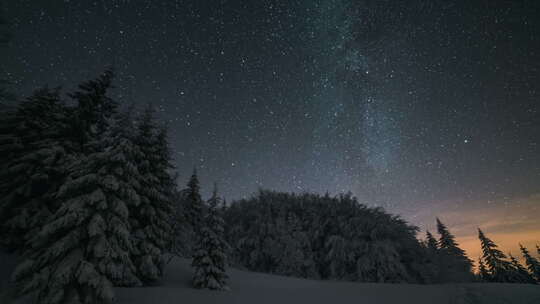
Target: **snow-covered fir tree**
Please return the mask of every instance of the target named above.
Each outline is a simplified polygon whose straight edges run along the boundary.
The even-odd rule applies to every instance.
[[[161,129],[155,124],[152,107],[148,107],[143,113],[139,120],[135,142],[140,152],[136,165],[140,174],[138,193],[140,197],[140,203],[133,211],[130,221],[133,228],[133,237],[135,244],[135,249],[132,253],[132,257],[137,267],[138,275],[145,284],[156,282],[162,275],[165,261],[164,254],[170,250],[170,244],[172,236],[172,223],[173,207],[172,203],[174,184],[174,180],[168,170],[171,168],[169,148],[166,138],[166,129]]]
[[[520,244],[520,249],[525,260],[525,264],[526,264],[528,270],[535,280],[540,283],[540,262],[534,257],[530,254],[527,248]]]
[[[133,162],[133,153],[136,148],[124,131],[125,126],[118,120],[108,119],[94,115],[94,123],[84,123],[87,127],[85,143],[81,150],[86,153],[77,155],[68,166],[68,176],[56,195],[61,205],[48,222],[31,240],[31,244],[25,253],[25,259],[17,268],[13,276],[22,293],[37,290],[38,303],[110,303],[114,298],[112,285],[136,286],[141,284],[130,254],[133,250],[129,221],[129,210],[138,204],[140,200],[137,194],[135,181],[138,175],[137,169]],[[90,111],[86,114],[95,114]],[[99,128],[94,125],[101,124]]]
[[[191,225],[195,230],[202,225],[201,221],[203,217],[203,202],[201,198],[200,191],[200,187],[196,169],[194,169],[192,174],[188,182],[187,187],[185,191],[185,208],[186,216]]]
[[[203,226],[199,230],[199,239],[195,249],[192,265],[194,269],[193,285],[197,288],[203,288],[215,290],[228,290],[227,281],[228,277],[225,268],[227,263],[226,259],[227,245],[223,236],[224,229],[223,228],[224,223],[219,212],[218,208],[220,201],[215,186],[212,196],[208,202],[208,210],[203,222]]]
[[[498,247],[492,240],[485,236],[481,229],[478,229],[478,236],[480,240],[483,255],[482,257],[485,262],[488,271],[493,282],[512,282],[513,273],[513,268],[511,264],[507,259],[506,255],[498,249]]]
[[[184,256],[192,256],[195,244],[197,241],[198,233],[200,232],[196,230],[203,226],[202,222],[204,210],[204,205],[200,193],[200,187],[196,169],[193,169],[193,173],[190,177],[186,187],[181,193],[180,202],[182,213],[180,215],[178,220],[183,221],[178,224],[178,238],[182,240],[183,243],[178,246],[180,250],[180,254]]]
[[[66,148],[67,108],[61,100],[58,89],[50,89],[44,88],[37,91],[11,111],[4,114],[1,126],[0,148],[4,157],[0,169],[0,233],[2,241],[8,248],[21,250],[28,237],[41,228],[49,216],[57,210],[58,204],[54,196],[65,175]]]
[[[86,149],[92,149],[94,145],[88,145],[88,143],[106,132],[109,125],[109,121],[116,113],[118,107],[118,103],[106,94],[111,87],[114,74],[111,70],[107,70],[96,79],[88,81],[83,83],[78,86],[79,90],[74,93],[69,95],[77,102],[77,106],[73,114],[73,131],[71,135],[77,142],[76,149],[83,153],[91,153]]]
[[[451,234],[447,227],[437,218],[436,220],[437,224],[437,230],[440,236],[438,245],[439,249],[440,264],[440,281],[445,282],[464,282],[473,280],[472,269],[472,261],[467,257],[465,253],[458,245],[453,234]]]

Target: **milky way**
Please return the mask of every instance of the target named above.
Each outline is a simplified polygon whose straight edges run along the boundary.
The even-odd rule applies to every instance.
[[[228,200],[248,196],[259,188],[299,192],[307,191],[336,194],[351,191],[367,204],[381,206],[404,215],[421,225],[456,208],[466,211],[473,202],[488,212],[540,192],[540,124],[539,120],[540,68],[540,22],[538,1],[523,1],[500,4],[495,1],[477,1],[451,4],[447,1],[27,1],[13,1],[4,4],[13,38],[9,48],[1,50],[2,68],[12,82],[15,91],[23,95],[42,85],[72,87],[78,82],[94,77],[108,66],[114,66],[117,75],[114,96],[124,103],[153,104],[158,111],[160,121],[168,124],[181,184],[185,182],[193,167],[198,168],[206,194],[214,181],[218,183],[221,192]]]

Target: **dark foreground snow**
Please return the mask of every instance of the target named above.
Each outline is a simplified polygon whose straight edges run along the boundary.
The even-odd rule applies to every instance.
[[[117,303],[142,304],[238,303],[243,304],[296,304],[305,303],[314,304],[321,303],[344,304],[348,303],[363,304],[411,303],[416,304],[467,304],[471,303],[502,304],[540,304],[540,285],[492,284],[457,284],[435,285],[383,284],[318,281],[300,279],[229,269],[231,291],[218,291],[198,290],[191,288],[191,269],[187,260],[174,260],[166,268],[167,272],[161,286],[138,288],[116,288]],[[17,301],[9,300],[7,280],[13,263],[13,259],[0,254],[1,290],[0,303],[32,303],[26,299]]]

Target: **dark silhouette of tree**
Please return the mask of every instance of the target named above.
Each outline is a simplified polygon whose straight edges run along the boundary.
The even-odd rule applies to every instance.
[[[528,250],[524,246],[520,244],[520,249],[525,259],[525,263],[527,267],[528,271],[529,271],[536,281],[540,282],[540,263],[536,258],[531,255],[530,254]]]
[[[490,275],[491,281],[496,282],[513,282],[513,268],[511,264],[507,259],[506,255],[498,249],[498,247],[492,240],[485,236],[481,229],[478,229],[478,236],[480,240],[483,254],[483,259],[486,263],[487,269]]]
[[[440,268],[441,281],[454,281],[459,282],[472,280],[472,262],[466,255],[464,251],[460,248],[455,240],[455,238],[444,224],[437,218],[437,229],[440,236],[439,242]]]

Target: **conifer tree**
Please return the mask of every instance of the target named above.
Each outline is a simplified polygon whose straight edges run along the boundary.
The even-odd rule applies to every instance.
[[[464,282],[472,280],[472,262],[466,255],[464,251],[460,248],[455,240],[455,238],[444,224],[437,218],[437,229],[440,236],[438,247],[441,259],[440,273],[442,281],[457,282]]]
[[[512,267],[512,280],[510,280],[514,283],[529,284],[534,284],[535,282],[534,278],[532,276],[527,270],[513,255],[509,253],[509,256]]]
[[[108,114],[102,113],[105,117],[100,117],[101,109],[93,110],[89,107],[85,109],[89,115],[79,117],[91,119],[79,125],[88,127],[85,132],[85,140],[80,153],[69,164],[67,169],[68,175],[55,197],[61,204],[60,208],[49,218],[48,222],[31,241],[31,245],[25,253],[25,259],[17,268],[13,276],[19,287],[21,294],[37,290],[38,303],[111,303],[114,297],[111,285],[130,286],[141,285],[129,255],[133,249],[129,223],[129,209],[138,204],[139,200],[133,181],[138,174],[132,158],[134,147],[123,129],[122,124],[111,128],[111,124],[119,123]],[[90,97],[98,108],[109,107],[104,105],[107,101],[97,101],[93,91],[89,91]],[[82,100],[88,100],[81,93],[77,96]]]
[[[426,245],[427,249],[431,252],[437,252],[439,248],[438,249],[438,244],[436,239],[435,238],[430,232],[431,231],[426,231]]]
[[[225,270],[226,264],[226,257],[227,245],[224,239],[223,233],[224,233],[223,227],[224,223],[219,213],[218,208],[220,201],[215,187],[211,198],[208,202],[208,211],[204,220],[204,225],[199,231],[199,238],[193,258],[192,267],[194,267],[194,272],[193,285],[197,288],[205,288],[215,290],[229,290],[226,281],[228,277]]]
[[[174,182],[170,174],[170,156],[168,144],[166,138],[166,129],[159,130],[154,121],[153,108],[147,107],[139,121],[135,141],[140,151],[137,167],[141,175],[138,191],[142,202],[136,207],[130,220],[134,230],[134,241],[136,246],[133,252],[133,259],[137,266],[139,276],[144,283],[149,284],[159,279],[163,275],[164,259],[164,254],[170,250],[170,244],[172,236],[172,220],[173,209],[172,205]]]
[[[478,234],[481,244],[483,254],[483,258],[485,262],[492,281],[497,282],[512,282],[512,271],[513,269],[511,264],[504,253],[497,249],[498,246],[491,240],[478,228]]]
[[[531,255],[530,254],[527,248],[520,244],[520,249],[525,259],[525,263],[529,272],[537,282],[540,282],[540,263],[536,258]]]
[[[118,103],[107,95],[108,90],[112,87],[112,82],[114,75],[113,70],[107,70],[96,79],[85,82],[78,86],[79,90],[70,95],[77,103],[73,119],[73,133],[70,135],[77,140],[78,144],[75,148],[84,153],[92,153],[86,149],[94,147],[88,144],[89,142],[102,135],[107,129],[109,125],[109,120],[116,114]]]
[[[201,222],[203,211],[203,207],[202,200],[200,194],[200,188],[197,173],[195,168],[189,180],[185,194],[186,217],[191,224],[195,231],[199,227],[201,227]]]
[[[488,271],[482,258],[480,256],[478,260],[479,264],[478,263],[479,267],[478,276],[480,281],[483,282],[489,282],[491,281],[491,277]]]
[[[424,244],[426,251],[426,260],[424,264],[426,269],[425,269],[427,278],[431,282],[436,282],[440,280],[439,275],[440,262],[439,253],[438,243],[437,241],[430,231],[426,231],[426,240]]]
[[[66,107],[59,97],[59,90],[44,88],[37,91],[23,102],[15,110],[6,113],[5,119],[2,123],[1,151],[5,158],[1,166],[0,179],[0,236],[5,245],[12,249],[21,249],[25,241],[38,230],[42,227],[48,217],[59,208],[54,196],[64,176],[64,163],[66,159],[66,149],[67,111]]]
[[[203,223],[202,222],[204,211],[204,207],[200,192],[199,182],[196,169],[193,169],[193,172],[187,184],[187,188],[182,191],[181,203],[183,212],[182,217],[185,222],[181,223],[182,237],[185,241],[186,244],[183,245],[183,254],[187,256],[192,256],[195,244],[197,241],[197,236],[199,233],[198,229],[202,227]]]

